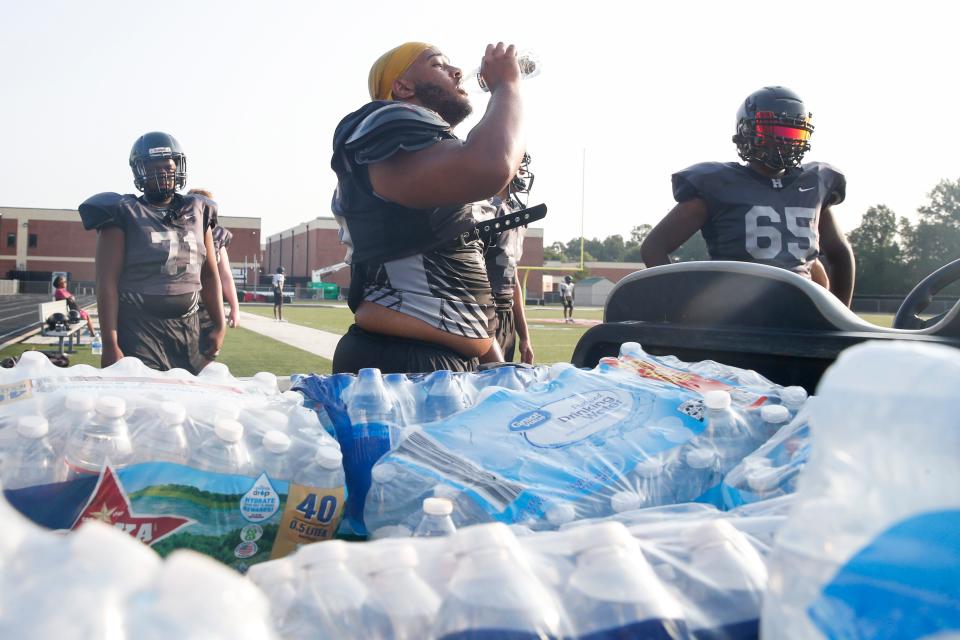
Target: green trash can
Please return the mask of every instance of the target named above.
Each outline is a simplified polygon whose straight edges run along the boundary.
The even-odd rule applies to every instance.
[[[322,299],[327,300],[337,300],[339,297],[339,293],[340,289],[338,284],[332,283],[319,283],[322,291]]]

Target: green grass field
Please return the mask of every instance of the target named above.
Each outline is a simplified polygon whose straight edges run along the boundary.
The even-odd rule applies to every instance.
[[[279,375],[288,375],[292,373],[330,373],[331,369],[330,361],[302,350],[242,328],[229,330],[219,360],[227,365],[235,376],[251,376],[260,371],[269,371]],[[90,353],[89,339],[85,337],[83,346],[77,347],[77,354],[68,354],[71,364],[87,364],[99,367],[99,356],[95,356]],[[10,356],[19,356],[23,351],[32,350],[55,351],[55,345],[40,345],[20,343],[0,350],[0,359]]]
[[[328,373],[332,370],[330,361],[262,335],[241,328],[229,330],[219,361],[227,365],[233,374],[239,376],[250,376],[259,371],[269,371],[279,375],[288,375],[292,373]],[[585,325],[570,325],[555,321],[562,319],[561,307],[529,307],[526,312],[537,363],[546,364],[563,361],[569,362],[579,338],[591,327]],[[352,313],[346,307],[307,307],[290,305],[284,307],[284,316],[289,322],[339,334],[344,333],[354,319]],[[84,338],[85,344],[77,349],[77,353],[69,355],[71,364],[90,364],[99,367],[99,356],[91,356],[88,338]],[[0,359],[31,349],[52,350],[52,346],[21,344],[0,350]],[[575,317],[584,320],[602,320],[602,308],[575,309]],[[893,317],[885,314],[860,314],[864,319],[879,326],[890,327]],[[243,306],[245,311],[272,318],[272,308],[267,306]]]

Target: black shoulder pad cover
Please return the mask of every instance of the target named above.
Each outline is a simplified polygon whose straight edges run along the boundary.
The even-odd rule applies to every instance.
[[[203,230],[212,229],[217,226],[218,222],[217,216],[218,212],[218,206],[216,202],[199,194],[188,194],[183,196],[185,200],[182,205],[184,207],[190,206],[190,203],[186,200],[191,198],[195,200],[198,208],[202,211],[204,225]]]
[[[825,195],[824,206],[831,206],[839,204],[844,201],[846,192],[846,179],[844,174],[833,166],[823,162],[809,163],[815,166],[825,187]]]
[[[232,240],[233,235],[229,230],[218,224],[213,230],[213,238],[215,246],[222,248],[228,248]]]
[[[110,226],[122,226],[119,215],[118,205],[124,196],[118,193],[110,192],[105,192],[94,195],[83,202],[79,207],[79,213],[85,230],[95,230]]]
[[[726,168],[722,163],[712,162],[705,162],[696,164],[672,175],[671,179],[674,197],[677,202],[683,202],[696,197],[707,199],[708,195],[704,193],[705,182],[704,178],[708,175],[722,170]]]
[[[351,153],[358,164],[369,164],[383,161],[399,151],[415,151],[428,147],[445,138],[452,137],[449,124],[433,111],[422,107],[401,102],[390,102],[372,112],[360,121],[344,143],[344,149]]]

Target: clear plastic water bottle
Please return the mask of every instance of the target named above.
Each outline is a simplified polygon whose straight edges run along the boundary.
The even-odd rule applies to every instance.
[[[643,504],[642,496],[633,491],[617,491],[611,496],[610,503],[610,507],[613,513],[622,513],[641,508]]]
[[[441,483],[435,486],[433,490],[433,497],[446,499],[450,501],[453,509],[451,516],[454,526],[461,527],[492,521],[492,517],[465,492],[454,486]]]
[[[303,546],[296,554],[302,576],[298,590],[299,599],[290,610],[287,637],[324,638],[356,637],[361,638],[389,638],[390,621],[382,612],[384,608],[374,606],[373,597],[362,581],[348,567],[350,556],[347,543],[338,540]]]
[[[466,408],[468,404],[462,390],[451,372],[446,370],[441,370],[430,374],[424,382],[427,388],[426,397],[423,403],[423,418],[425,422],[441,420]]]
[[[247,572],[246,577],[260,588],[270,601],[271,618],[276,629],[282,632],[287,622],[287,617],[291,607],[297,598],[296,581],[297,560],[293,557],[285,557],[273,561],[254,564]]]
[[[386,375],[382,378],[387,388],[393,395],[395,403],[399,425],[404,427],[422,422],[420,415],[420,407],[422,399],[419,387],[404,374],[395,373]]]
[[[726,627],[750,624],[756,636],[762,598],[767,588],[767,570],[763,559],[742,533],[726,520],[718,519],[685,529],[682,534],[682,540],[689,551],[690,567],[683,591],[693,605],[705,613],[704,618],[713,620],[715,626]],[[715,628],[708,631],[719,631]]]
[[[359,371],[356,381],[349,390],[345,401],[350,424],[338,426],[338,435],[344,458],[344,468],[351,491],[347,498],[346,514],[350,524],[357,533],[366,533],[363,521],[363,509],[371,479],[371,467],[390,450],[391,434],[397,427],[396,412],[392,402],[392,396],[385,387],[379,369],[367,368]]]
[[[72,478],[98,474],[108,461],[115,468],[122,468],[133,460],[133,449],[128,425],[124,417],[126,410],[126,404],[123,398],[106,395],[97,399],[93,417],[86,423],[68,435],[64,456],[68,471],[68,477]]]
[[[672,472],[673,484],[675,499],[679,502],[693,501],[722,480],[720,455],[712,445],[699,439],[690,442],[689,446],[684,448]]]
[[[91,343],[91,355],[102,355],[103,351],[102,339],[99,331],[97,331],[94,336]]]
[[[765,405],[761,409],[762,426],[759,435],[761,442],[756,443],[759,445],[768,440],[783,426],[789,422],[791,418],[791,413],[788,407],[784,405]]]
[[[264,435],[261,442],[262,447],[259,451],[257,471],[265,471],[270,479],[277,480],[290,480],[292,475],[291,460],[292,439],[281,430],[269,430]]]
[[[528,639],[565,637],[568,626],[559,605],[531,571],[516,540],[505,526],[482,525],[462,530],[453,540],[458,554],[462,555],[443,601],[434,630],[435,635],[446,640],[463,640],[469,638],[502,638]],[[504,536],[482,535],[501,529],[505,531]]]
[[[371,475],[372,480],[364,507],[364,521],[375,537],[398,537],[403,532],[395,527],[402,526],[409,536],[418,523],[417,514],[424,498],[433,494],[434,480],[412,472],[404,465],[385,460],[373,467]]]
[[[527,51],[522,51],[517,53],[518,65],[520,67],[521,79],[527,79],[535,77],[541,72],[542,66],[538,58],[533,52]],[[480,72],[482,70],[478,67],[471,72],[462,80],[461,84],[471,90],[477,88],[488,93],[489,89]]]
[[[381,544],[371,551],[366,559],[367,583],[374,597],[371,602],[389,621],[391,629],[388,637],[398,640],[417,640],[430,637],[430,632],[441,603],[439,597],[417,573],[418,555],[412,544]]]
[[[193,463],[198,469],[218,473],[241,475],[250,475],[252,471],[251,457],[243,439],[244,430],[242,424],[234,420],[222,419],[216,423],[213,435],[203,442],[194,455]]]
[[[413,535],[417,537],[440,537],[452,535],[457,531],[451,518],[453,504],[449,499],[432,497],[424,499],[422,506],[423,516]]]
[[[64,480],[65,470],[59,462],[59,458],[48,437],[49,427],[47,420],[39,415],[27,415],[20,418],[17,423],[17,435],[11,451],[4,461],[2,477],[4,489],[16,489],[58,482]]]
[[[635,540],[625,526],[617,522],[607,522],[571,531],[572,545],[577,555],[576,567],[569,579],[563,598],[567,614],[576,628],[576,636],[582,638],[660,638],[687,637],[683,611],[679,602],[664,586],[640,550]]]
[[[572,503],[564,501],[554,501],[546,507],[544,514],[549,524],[555,527],[560,527],[575,520],[577,516],[577,512],[575,507]]]
[[[721,471],[725,473],[738,463],[755,448],[758,439],[753,434],[747,421],[732,405],[732,399],[728,391],[714,390],[704,394],[706,428],[702,435],[711,441],[721,457]]]
[[[637,462],[633,471],[636,489],[642,499],[642,507],[651,507],[674,503],[675,499],[665,461],[658,457],[651,457]]]
[[[134,436],[135,449],[134,462],[158,461],[187,464],[191,455],[186,432],[187,415],[185,406],[176,402],[164,401],[157,408],[156,419],[148,422],[140,428]]]

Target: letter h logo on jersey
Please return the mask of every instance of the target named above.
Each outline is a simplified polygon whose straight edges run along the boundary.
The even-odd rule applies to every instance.
[[[779,189],[783,188],[783,184],[781,179],[779,178],[771,178],[772,187],[776,189]]]

